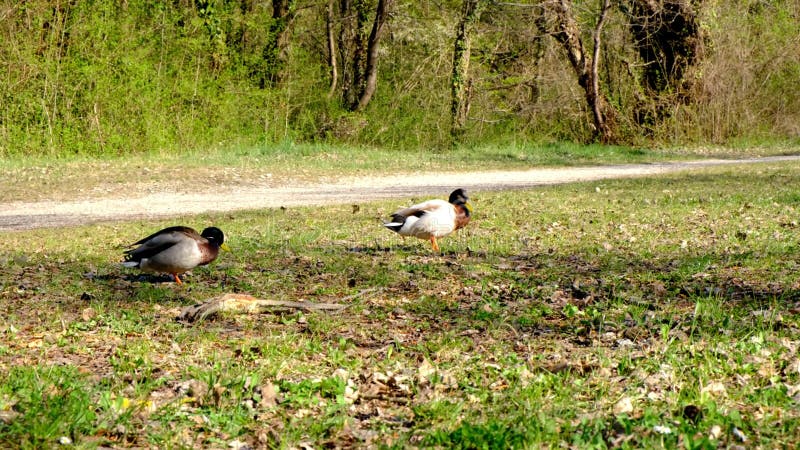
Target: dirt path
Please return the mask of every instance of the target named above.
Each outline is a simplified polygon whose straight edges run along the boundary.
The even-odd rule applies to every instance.
[[[78,225],[104,221],[128,220],[141,218],[176,217],[207,212],[216,212],[273,207],[355,203],[387,198],[403,198],[426,195],[444,196],[456,187],[465,187],[472,193],[495,190],[515,189],[544,185],[615,178],[647,176],[685,170],[723,165],[789,161],[800,161],[800,155],[727,160],[703,160],[684,162],[601,166],[570,168],[542,168],[523,171],[498,171],[347,178],[334,183],[275,187],[261,186],[217,186],[214,190],[187,194],[164,192],[134,197],[94,198],[70,201],[9,202],[0,204],[0,230],[17,230]]]

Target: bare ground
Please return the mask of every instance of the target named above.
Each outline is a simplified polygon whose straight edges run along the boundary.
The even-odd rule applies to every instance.
[[[263,208],[355,203],[379,199],[429,195],[444,196],[458,186],[473,192],[526,188],[545,185],[616,178],[648,176],[721,165],[800,161],[800,155],[743,159],[715,160],[562,168],[540,168],[523,171],[494,171],[357,177],[343,178],[335,182],[305,182],[295,185],[225,184],[208,187],[194,193],[179,193],[159,189],[158,185],[147,189],[149,193],[130,196],[119,195],[68,200],[17,201],[0,203],[0,230],[22,230],[49,227],[72,226],[107,221],[175,217],[201,213]]]

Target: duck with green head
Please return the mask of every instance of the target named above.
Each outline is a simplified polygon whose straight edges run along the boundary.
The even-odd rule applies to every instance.
[[[179,285],[183,283],[178,276],[198,266],[206,265],[216,259],[220,250],[230,250],[224,242],[224,234],[219,228],[213,227],[206,228],[199,235],[194,229],[183,226],[173,226],[161,230],[134,243],[130,247],[139,246],[125,251],[125,260],[122,266],[141,269],[146,272],[169,273]]]
[[[456,189],[450,195],[448,201],[433,199],[398,210],[392,216],[392,221],[383,225],[404,237],[409,236],[430,241],[435,252],[440,250],[436,238],[442,238],[467,225],[471,219],[472,209],[465,189]]]

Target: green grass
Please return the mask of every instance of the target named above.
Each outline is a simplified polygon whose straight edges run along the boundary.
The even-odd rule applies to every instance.
[[[0,201],[64,200],[97,196],[142,195],[152,193],[154,189],[188,193],[204,190],[218,189],[222,186],[277,185],[329,181],[348,176],[435,172],[457,172],[481,170],[521,170],[544,166],[573,166],[607,164],[641,163],[713,157],[717,158],[746,157],[797,153],[797,147],[752,147],[747,149],[709,148],[702,147],[658,150],[596,145],[517,143],[454,148],[448,151],[408,150],[332,145],[294,144],[288,142],[278,145],[210,149],[202,152],[190,151],[171,153],[154,152],[110,157],[64,156],[24,156],[0,158],[0,170],[4,175],[0,181]]]
[[[377,225],[399,202],[365,203],[355,214],[350,206],[250,211],[158,221],[101,224],[85,227],[5,233],[0,263],[0,447],[50,448],[66,437],[78,448],[116,447],[226,447],[233,441],[275,448],[339,446],[474,448],[608,447],[639,448],[796,447],[800,392],[798,246],[800,163],[715,168],[647,179],[609,180],[502,193],[472,192],[476,215],[469,227],[441,241],[443,255],[432,255],[428,243],[401,239]],[[223,228],[234,251],[187,277],[182,287],[118,267],[122,246],[158,228],[179,222],[201,228],[210,223]],[[334,314],[287,311],[249,315],[228,313],[191,325],[174,321],[181,308],[225,292],[242,292],[265,298],[347,303],[349,308]]]

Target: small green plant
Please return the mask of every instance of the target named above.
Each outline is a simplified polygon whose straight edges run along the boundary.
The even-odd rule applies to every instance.
[[[60,439],[67,438],[71,442],[79,441],[81,437],[91,435],[96,426],[96,415],[91,386],[78,374],[75,367],[41,366],[32,367],[12,367],[10,371],[0,378],[0,394],[4,399],[4,410],[13,412],[12,420],[0,422],[0,442],[4,446],[22,448],[54,447]]]
[[[515,448],[523,447],[526,441],[525,433],[517,429],[517,426],[497,421],[490,421],[485,424],[477,424],[463,423],[454,430],[448,432],[438,431],[429,436],[425,441],[425,445],[439,446],[456,449],[482,449]]]

